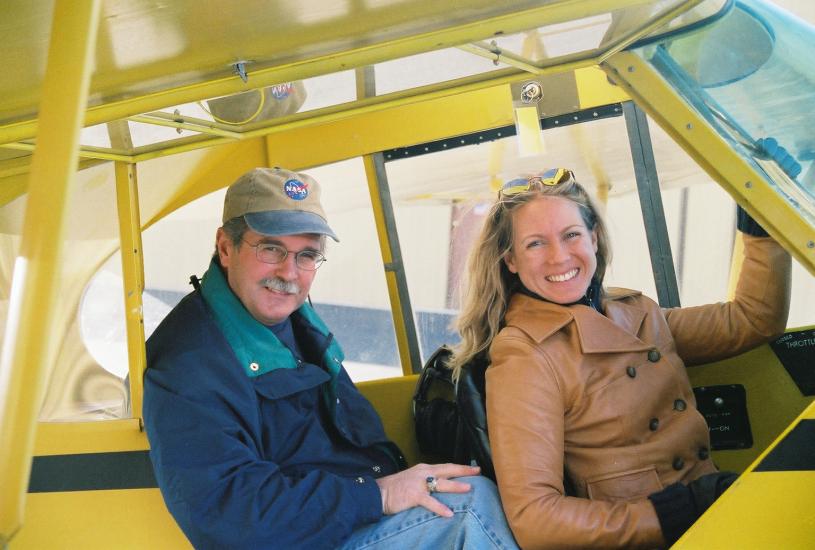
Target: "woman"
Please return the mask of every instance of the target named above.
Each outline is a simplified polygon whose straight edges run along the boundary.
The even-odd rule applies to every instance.
[[[745,257],[734,301],[696,307],[663,309],[637,291],[603,288],[603,279],[610,257],[607,230],[590,198],[569,170],[559,169],[506,183],[489,215],[469,261],[469,280],[458,325],[463,339],[453,355],[453,369],[488,351],[491,365],[486,374],[487,415],[493,460],[503,505],[516,539],[522,548],[653,548],[672,544],[736,477],[718,472],[711,459],[708,427],[696,404],[685,367],[739,354],[774,338],[784,331],[789,304],[790,256],[769,237],[745,235]],[[751,225],[753,234],[764,231],[743,213],[739,227]]]

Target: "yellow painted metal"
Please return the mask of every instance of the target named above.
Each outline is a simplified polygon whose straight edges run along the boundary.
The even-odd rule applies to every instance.
[[[16,199],[25,193],[28,188],[28,172],[20,174],[11,174],[2,178],[2,182],[0,184],[0,207]]]
[[[717,133],[715,129],[684,101],[675,90],[669,87],[659,74],[637,55],[630,52],[621,52],[608,60],[603,66],[613,80],[622,86],[626,91],[686,152],[780,243],[796,257],[811,273],[815,275],[815,247],[809,247],[808,243],[815,242],[815,228],[808,223],[793,206],[772,189],[765,176],[748,163]]]
[[[489,59],[496,63],[502,63],[522,70],[528,73],[536,75],[543,74],[545,68],[537,65],[532,61],[508,51],[504,51],[487,43],[481,42],[477,42],[472,44],[464,44],[457,47],[463,51]]]
[[[470,77],[443,84],[435,84],[415,90],[362,99],[349,104],[337,105],[278,119],[272,125],[246,131],[242,133],[245,139],[256,137],[283,133],[290,137],[292,131],[302,128],[318,126],[322,129],[327,124],[347,122],[353,127],[357,118],[363,115],[367,117],[381,112],[386,118],[391,110],[412,105],[421,105],[433,101],[443,101],[447,98],[447,104],[456,104],[464,97],[464,103],[473,104],[466,98],[471,94],[476,94],[485,89],[497,89],[502,84],[513,81],[521,77],[523,73],[514,69],[507,71],[496,71],[496,76],[485,81]],[[227,139],[196,136],[166,144],[162,143],[138,148],[135,160],[139,162],[192,150],[228,143]],[[299,148],[308,153],[308,148]],[[387,147],[370,150],[373,151],[381,150]],[[321,164],[313,161],[312,165]],[[338,158],[348,158],[346,155]]]
[[[617,53],[629,46],[638,40],[656,31],[680,15],[689,11],[706,0],[688,0],[678,4],[673,8],[665,11],[661,16],[651,19],[646,25],[636,28],[616,41],[596,58],[597,64],[600,64]]]
[[[757,465],[777,446],[796,425],[801,419],[810,419],[815,418],[815,401],[811,401],[809,405],[798,415],[796,419],[789,424],[778,436],[775,440],[772,445],[768,446],[755,460],[749,467],[747,470],[757,476],[761,472],[752,472]]]
[[[442,101],[446,98],[451,98],[447,103],[474,104],[467,96],[486,89],[503,89],[502,85],[524,78],[524,72],[511,69],[490,73],[488,79],[481,75],[390,94],[362,99],[349,104],[338,105],[298,114],[272,121],[261,127],[239,132],[218,128],[215,123],[210,123],[220,137],[196,136],[138,147],[132,155],[119,151],[106,151],[100,148],[82,148],[80,155],[90,158],[139,163],[153,159],[224,144],[235,139],[249,139],[255,137],[289,132],[294,129],[330,123],[412,105],[421,105],[431,101]],[[550,74],[573,70],[577,79],[582,109],[627,100],[628,96],[619,88],[609,84],[604,73],[594,66],[589,66],[594,60],[589,60],[544,69],[541,74]],[[143,116],[130,117],[131,120],[147,123],[156,123],[154,116],[167,120],[174,116],[168,113],[156,112]],[[190,130],[203,133],[215,134],[215,132],[204,132],[198,125],[206,126],[206,122],[185,117],[184,121],[191,122]],[[188,126],[181,123],[170,123],[169,126]],[[479,130],[491,126],[480,126]],[[382,150],[386,147],[371,150]]]
[[[169,550],[184,550],[192,548],[166,508],[159,489],[141,489],[82,491],[29,494],[26,512],[27,520],[8,550],[38,550],[60,548],[91,550]]]
[[[580,108],[585,109],[622,102],[630,100],[630,98],[624,89],[609,82],[608,78],[605,72],[598,67],[590,67],[592,68],[578,69],[574,71],[575,81],[577,88]]]
[[[813,400],[812,396],[803,396],[769,345],[764,345],[739,356],[687,369],[693,387],[738,384],[743,386],[747,395],[748,414],[753,438],[752,448],[717,451],[713,451],[713,460],[723,470],[742,472],[748,468],[762,451],[769,447],[790,424]]]
[[[778,437],[775,442],[757,457],[746,472],[731,486],[672,548],[692,550],[702,548],[715,550],[737,548],[757,549],[772,548],[797,549],[810,549],[815,538],[815,522],[812,512],[815,507],[815,493],[811,489],[815,484],[815,471],[777,471],[757,472],[753,470],[784,438],[801,419],[815,419],[815,402],[812,402]]]
[[[547,68],[561,69],[569,60],[579,60],[592,65],[596,65],[640,39],[656,31],[678,16],[692,9],[706,0],[690,0],[678,4],[658,17],[650,20],[644,25],[633,29],[625,35],[618,37],[599,54],[589,57],[585,54],[578,54],[558,59],[545,59],[538,63],[524,55],[517,55],[510,51],[503,50],[497,46],[484,42],[477,42],[457,46],[463,51],[514,67],[535,75],[547,74]],[[620,9],[619,5],[614,9]]]
[[[368,45],[250,72],[250,84],[245,84],[237,77],[216,78],[205,82],[173,87],[130,97],[119,101],[108,101],[87,110],[86,125],[93,125],[212,97],[237,93],[251,89],[374,64],[388,60],[478,41],[500,34],[510,34],[537,27],[648,4],[645,0],[570,0],[551,3],[472,21],[441,29],[383,41],[374,41]],[[29,139],[37,134],[37,120],[33,119],[0,126],[0,144]],[[686,11],[700,0],[680,3],[671,13]],[[619,42],[614,48],[621,48],[643,33],[635,31],[625,40]],[[646,29],[654,28],[667,16],[649,25]],[[583,58],[594,56],[593,52],[588,52]],[[137,88],[134,82],[129,89]]]
[[[396,274],[391,271],[385,271],[386,281],[395,333],[403,374],[407,376],[413,373],[406,326],[402,314],[402,305],[399,293]],[[378,191],[378,185],[375,166],[372,156],[366,155],[363,160],[381,253],[383,264],[387,265],[393,263],[393,256],[383,209]]]
[[[175,117],[171,114],[158,111],[158,112],[149,113],[128,117],[128,120],[139,123],[155,125],[174,128],[183,129],[199,133],[231,138],[232,139],[241,139],[246,136],[241,132],[219,128],[217,123],[209,121],[187,117]]]
[[[383,150],[485,129],[513,124],[512,102],[508,86],[497,86],[483,90],[479,90],[453,97],[445,97],[432,101],[403,105],[386,111],[366,113],[359,117],[338,119],[329,124],[296,128],[284,134],[274,133],[266,137],[270,158],[285,158],[292,165],[307,167],[364,155]],[[322,147],[302,147],[303,143],[321,143]],[[423,124],[413,124],[417,120],[421,120]]]
[[[480,92],[505,94],[505,84],[524,79],[525,73],[514,69],[494,72],[487,80],[482,76],[464,78],[405,91],[357,100],[352,103],[333,106],[294,115],[271,121],[268,125],[239,132],[242,139],[279,134],[291,135],[292,130],[319,126],[320,131],[328,124],[341,124],[347,120],[352,127],[360,116],[364,116],[368,119],[375,119],[378,113],[382,113],[383,122],[393,118],[389,112],[397,108],[406,113],[412,104],[421,112],[429,102],[440,102],[448,106],[473,105],[486,99]],[[625,92],[609,83],[604,73],[589,61],[572,63],[543,70],[541,74],[574,71],[577,76],[582,109],[619,102],[629,99]],[[198,136],[139,147],[132,160],[138,162],[228,143],[230,139]],[[476,124],[468,124],[476,130],[509,124],[513,121],[497,123],[486,122],[487,125],[478,126],[485,103],[481,103],[479,107],[458,121],[466,124],[471,119],[476,119]],[[389,140],[389,134],[394,130],[405,130],[401,128],[389,128],[389,132],[377,132],[365,138]],[[504,104],[490,103],[490,114],[502,110]],[[382,150],[391,147],[383,145],[368,151]],[[444,135],[454,135],[461,132],[451,131]],[[345,147],[353,147],[354,143],[350,141]],[[306,149],[299,148],[305,152],[315,153]],[[312,162],[316,165],[322,162]]]
[[[142,246],[136,166],[132,164],[116,163],[115,170],[122,267],[124,292],[125,316],[129,365],[129,381],[131,412],[132,417],[141,420],[142,416],[143,386],[143,375],[146,364],[144,327],[142,299],[144,288],[143,250]]]
[[[0,179],[20,175],[26,175],[30,172],[31,155],[25,155],[18,157],[0,161]]]
[[[42,422],[38,423],[34,449],[34,456],[43,456],[145,450],[149,448],[146,434],[140,430],[140,423],[138,418],[88,422],[60,422],[56,423]]]
[[[512,124],[511,97],[505,84],[523,78],[523,73],[511,70],[487,81],[478,81],[471,78],[457,80],[450,86],[434,85],[421,88],[422,95],[412,96],[402,92],[355,102],[354,107],[344,110],[335,106],[282,119],[273,126],[246,131],[241,135],[246,139],[267,135],[269,144],[277,151],[292,149],[292,141],[338,137],[333,146],[316,149],[303,148],[295,143],[294,151],[285,153],[285,157],[303,157],[290,160],[286,165],[307,167],[387,149],[508,124]],[[609,83],[604,72],[598,68],[575,66],[574,71],[582,110],[630,99],[622,89]],[[204,148],[222,146],[235,140],[228,138],[204,138],[196,136],[171,142],[138,147],[133,156],[115,155],[112,160],[136,163]],[[13,160],[0,163],[0,179],[28,172],[28,161]],[[1,183],[0,206],[6,194],[17,188],[7,180]],[[368,129],[388,127],[388,131],[360,132],[358,125],[360,120]],[[94,160],[84,160],[80,167],[93,166],[99,162]],[[405,120],[424,120],[422,125],[403,124]],[[14,199],[22,193],[19,189],[9,196]],[[348,139],[349,131],[354,139]]]
[[[102,148],[85,146],[80,148],[77,152],[78,157],[103,160],[116,161],[129,161],[133,158],[129,155],[113,152],[110,150]],[[36,148],[36,144],[23,142],[13,142],[0,145],[0,147],[16,150],[27,151],[34,151]]]
[[[480,101],[487,101],[486,96],[478,96],[479,92],[506,94],[505,84],[524,79],[524,72],[512,69],[494,72],[488,80],[481,76],[464,78],[405,91],[357,100],[352,103],[333,106],[281,118],[261,127],[241,132],[242,139],[279,134],[291,135],[292,130],[319,126],[319,133],[329,124],[341,124],[347,120],[352,127],[360,116],[376,121],[377,113],[382,113],[384,124],[391,118],[390,111],[397,109],[405,113],[415,104],[417,111],[423,111],[430,102],[441,102],[445,107],[475,105]],[[622,89],[609,83],[604,72],[590,62],[577,62],[542,70],[540,74],[574,71],[577,80],[581,109],[610,104],[630,99]],[[229,139],[194,136],[189,138],[139,147],[132,161],[139,162],[228,143]],[[484,102],[458,122],[466,124],[473,118],[472,131],[509,124],[513,121],[491,122],[481,120]],[[390,136],[395,128],[389,128],[389,132],[376,132],[365,139],[381,139],[386,142],[391,142]],[[500,103],[490,103],[490,114],[501,110],[505,105]],[[393,147],[384,144],[380,147],[368,149],[368,153]],[[449,131],[442,135],[455,135],[465,131]],[[353,147],[354,143],[347,141],[345,147]],[[409,131],[416,125],[407,125]],[[310,154],[315,152],[300,148]],[[412,144],[418,141],[411,141],[403,144]],[[333,160],[350,157],[346,155]],[[312,165],[323,164],[315,161]],[[435,110],[432,105],[429,110]]]
[[[734,549],[749,550],[781,549],[788,550],[811,550],[815,537],[815,523],[812,512],[815,507],[815,492],[810,489],[815,486],[815,471],[799,471],[795,472],[769,472],[755,473],[740,477],[672,548],[676,550],[730,550]]]
[[[728,299],[732,299],[735,295],[735,292],[738,281],[738,277],[744,258],[744,244],[741,232],[736,232],[737,234],[734,243],[728,282]]]
[[[0,543],[11,538],[22,523],[37,417],[42,401],[49,366],[54,357],[53,310],[60,280],[63,233],[67,201],[78,163],[76,153],[91,71],[90,62],[96,35],[100,6],[99,0],[55,0],[52,26],[53,31],[43,88],[41,112],[43,127],[32,162],[28,200],[19,257],[15,260],[3,352],[0,361],[0,505]]]

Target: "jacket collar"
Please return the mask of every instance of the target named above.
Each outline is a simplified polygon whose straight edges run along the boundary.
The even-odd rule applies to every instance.
[[[639,292],[622,289],[609,289],[606,294],[604,305],[606,315],[602,315],[591,307],[579,304],[566,306],[540,300],[518,293],[512,296],[506,318],[506,324],[521,329],[537,342],[543,341],[570,323],[575,324],[581,347],[582,353],[598,353],[628,351],[645,351],[653,348],[638,337],[647,313],[643,309],[622,299],[639,295]]]
[[[237,357],[246,375],[253,378],[279,368],[293,369],[297,367],[297,362],[290,350],[284,346],[270,329],[253,318],[229,287],[221,269],[213,259],[201,282],[200,291],[212,314],[214,320]],[[327,367],[334,383],[339,369],[339,365],[344,358],[341,351],[325,325],[309,305],[304,304],[291,315],[297,335],[304,335],[308,341],[301,342],[305,352],[314,349],[322,352],[316,360]]]

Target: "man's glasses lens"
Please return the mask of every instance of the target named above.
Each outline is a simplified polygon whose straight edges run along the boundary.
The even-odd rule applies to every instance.
[[[275,264],[284,262],[290,252],[286,249],[278,245],[261,243],[255,246],[257,258],[259,261],[270,264]],[[325,257],[319,252],[312,250],[303,250],[295,254],[295,263],[300,269],[307,270],[315,270],[319,268],[325,260]]]

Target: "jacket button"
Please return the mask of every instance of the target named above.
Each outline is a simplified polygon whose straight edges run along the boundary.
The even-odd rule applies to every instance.
[[[249,366],[250,370],[251,370],[254,372],[258,371],[260,367],[259,367],[258,363],[254,362],[251,362]]]
[[[362,477],[358,477],[354,479],[355,482],[359,484],[363,484],[365,483],[365,479]]]
[[[698,452],[698,458],[701,460],[706,460],[708,459],[710,455],[709,450],[705,447],[701,447]]]
[[[648,356],[647,357],[649,361],[654,363],[659,361],[661,357],[661,355],[659,351],[655,349],[653,349],[648,352]]]
[[[658,429],[659,425],[659,420],[656,418],[652,418],[649,423],[649,428],[651,431],[655,431]]]
[[[684,466],[684,461],[681,457],[677,457],[672,461],[672,466],[674,470],[681,470]]]
[[[682,411],[686,410],[687,406],[685,401],[681,399],[676,399],[674,402],[674,409],[681,412]]]
[[[626,368],[626,373],[629,377],[634,378],[636,377],[637,373],[636,368],[632,366],[630,366]]]

